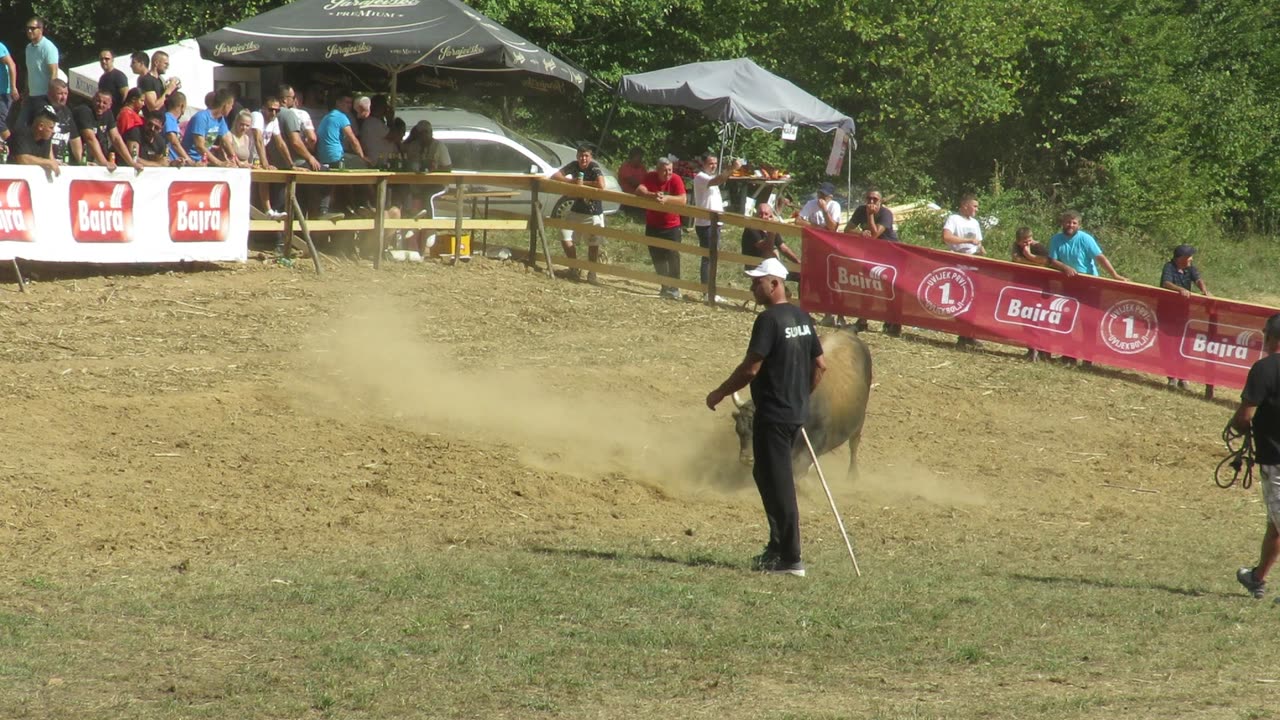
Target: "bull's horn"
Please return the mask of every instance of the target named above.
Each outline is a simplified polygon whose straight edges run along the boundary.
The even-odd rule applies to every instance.
[[[746,403],[740,398],[739,394],[736,391],[732,393],[732,399],[736,407],[740,409],[745,406]]]

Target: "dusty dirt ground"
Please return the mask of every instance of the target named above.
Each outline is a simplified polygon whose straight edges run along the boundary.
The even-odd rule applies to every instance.
[[[0,459],[0,572],[11,578],[104,567],[228,561],[270,553],[323,553],[326,548],[415,544],[530,545],[553,540],[578,546],[634,540],[675,545],[740,544],[745,561],[765,538],[758,499],[735,464],[729,404],[710,414],[702,400],[742,356],[753,315],[738,310],[659,300],[644,286],[610,282],[604,288],[549,280],[516,264],[478,259],[459,268],[430,263],[384,267],[331,262],[320,278],[307,265],[292,269],[254,263],[182,272],[43,274],[25,295],[9,284],[0,290],[0,343],[3,455]],[[952,521],[973,530],[1000,518],[1013,543],[1049,523],[1071,530],[1094,521],[1139,518],[1177,493],[1211,497],[1208,476],[1229,406],[1163,390],[1163,379],[1028,365],[1013,348],[960,354],[941,336],[892,338],[870,333],[876,381],[862,455],[864,476],[856,485],[842,479],[846,456],[840,451],[824,460],[855,535],[875,553],[930,536],[929,522]],[[810,477],[803,498],[810,547],[840,548],[827,520],[825,500]]]

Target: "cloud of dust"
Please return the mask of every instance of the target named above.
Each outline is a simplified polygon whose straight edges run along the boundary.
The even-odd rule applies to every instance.
[[[971,506],[987,504],[988,500],[984,494],[968,485],[962,478],[954,475],[940,475],[912,459],[896,458],[893,463],[873,467],[861,456],[857,481],[842,484],[844,489],[855,489],[884,502],[908,502],[920,500],[939,505],[958,505]],[[811,473],[811,478],[817,486],[816,473]]]
[[[745,473],[736,461],[737,443],[726,408],[697,420],[687,408],[664,410],[627,393],[625,388],[577,385],[570,390],[550,388],[548,381],[572,383],[572,370],[471,369],[451,355],[450,348],[422,339],[409,321],[414,313],[387,300],[352,307],[318,343],[314,353],[325,372],[336,378],[321,406],[349,405],[399,427],[461,439],[498,442],[518,448],[526,465],[576,475],[619,473],[633,479],[671,489],[740,485]]]

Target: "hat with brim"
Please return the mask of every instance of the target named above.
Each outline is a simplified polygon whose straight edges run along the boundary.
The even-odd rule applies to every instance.
[[[1192,245],[1183,244],[1176,247],[1173,252],[1173,258],[1176,259],[1193,256],[1197,253],[1195,249]]]
[[[777,258],[768,258],[761,263],[758,267],[751,269],[745,270],[746,275],[753,277],[764,277],[768,276],[780,278],[785,280],[788,276],[788,270]]]

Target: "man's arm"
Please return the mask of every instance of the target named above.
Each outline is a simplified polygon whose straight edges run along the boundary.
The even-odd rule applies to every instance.
[[[723,383],[707,395],[706,402],[708,408],[714,411],[717,405],[726,397],[750,384],[759,372],[765,357],[752,353],[748,353],[743,360]]]
[[[1074,268],[1054,258],[1049,258],[1048,265],[1062,272],[1069,277],[1075,277],[1079,272]]]
[[[1211,297],[1212,295],[1207,289],[1206,285],[1202,278],[1194,281],[1202,293],[1206,296]]]
[[[266,170],[274,169],[269,162],[263,137],[263,132],[256,128],[251,128],[251,132],[259,161],[262,168]]]
[[[818,386],[826,370],[824,355],[818,355],[815,359],[813,363],[811,385],[810,392],[812,393]]]
[[[732,173],[743,167],[738,158],[734,158],[728,167],[722,169],[720,173],[709,180],[707,185],[721,185],[731,177]]]
[[[11,102],[18,102],[21,98],[18,88],[18,73],[16,64],[11,53],[4,56],[3,60],[8,67],[8,72],[10,80],[10,87],[8,90]]]
[[[1252,421],[1256,410],[1257,405],[1250,405],[1242,402],[1237,409],[1230,423],[1234,429],[1241,432],[1248,432],[1251,428]]]
[[[358,138],[355,134],[351,126],[348,125],[342,128],[342,134],[356,155],[367,162],[363,148]]]
[[[1183,288],[1168,280],[1164,280],[1162,283],[1162,287],[1166,289],[1178,292],[1184,299],[1190,297],[1190,293],[1187,289]]]
[[[14,157],[16,164],[25,165],[32,165],[41,167],[52,177],[60,174],[60,170],[59,163],[51,157],[44,157],[28,154],[19,154]]]
[[[187,165],[192,165],[199,164],[190,157],[182,143],[180,135],[175,132],[168,132],[165,136],[170,148],[174,150],[182,164]]]
[[[1102,266],[1114,280],[1127,282],[1129,280],[1125,277],[1120,275],[1113,267],[1104,254],[1099,253],[1095,257],[1095,262]]]
[[[109,171],[114,171],[116,167],[115,163],[109,161],[97,139],[95,130],[91,128],[85,128],[80,131],[80,136],[82,143],[87,145],[91,159],[95,164],[107,167]]]
[[[313,171],[320,171],[320,163],[308,149],[304,140],[300,132],[289,132],[288,143],[289,147],[296,155],[305,159]]]
[[[109,135],[114,149],[118,158],[124,158],[124,164],[131,166],[136,172],[141,172],[142,168],[141,164],[130,151],[130,148],[116,127],[112,127],[109,131]]]
[[[778,251],[789,260],[794,263],[798,264],[802,263],[800,259],[789,246],[784,243],[779,243],[777,246]]]
[[[271,141],[272,146],[275,147],[285,161],[285,167],[281,169],[293,169],[293,160],[292,155],[289,149],[289,145],[285,142],[284,138],[280,133],[276,133],[273,137]]]

